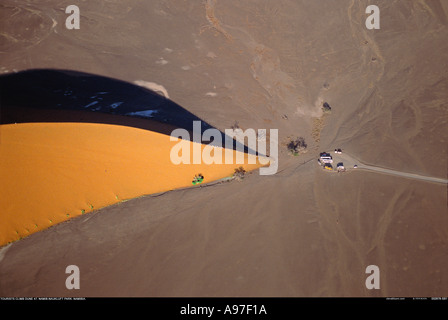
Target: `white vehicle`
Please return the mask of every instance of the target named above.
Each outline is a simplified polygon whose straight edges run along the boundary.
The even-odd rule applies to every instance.
[[[329,153],[323,152],[321,154],[320,152],[320,157],[319,159],[321,164],[332,163],[333,163],[333,161],[332,157]]]
[[[344,167],[342,162],[339,162],[337,165],[337,172],[344,172],[346,171],[345,167]]]

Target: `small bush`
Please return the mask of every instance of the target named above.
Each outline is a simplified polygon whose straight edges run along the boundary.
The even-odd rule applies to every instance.
[[[303,137],[299,137],[296,139],[291,141],[287,144],[287,148],[289,152],[291,152],[292,155],[296,156],[300,154],[300,153],[304,153],[306,151],[307,145]]]
[[[322,108],[324,113],[331,113],[331,107],[326,101],[325,103],[324,101],[323,106]]]
[[[240,167],[235,169],[233,176],[236,180],[243,180],[246,174],[246,170],[241,166]]]

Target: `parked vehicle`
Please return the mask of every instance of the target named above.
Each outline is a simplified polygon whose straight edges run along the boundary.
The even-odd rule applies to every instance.
[[[323,153],[320,153],[320,158],[319,158],[321,165],[322,163],[324,164],[329,163],[333,163],[333,161],[332,157],[329,153],[325,152],[321,152]]]

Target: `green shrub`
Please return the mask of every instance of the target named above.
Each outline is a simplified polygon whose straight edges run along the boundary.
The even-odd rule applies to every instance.
[[[295,156],[297,156],[301,153],[303,153],[306,151],[307,145],[303,137],[298,137],[297,139],[293,140],[292,140],[287,144],[287,148],[290,153]]]

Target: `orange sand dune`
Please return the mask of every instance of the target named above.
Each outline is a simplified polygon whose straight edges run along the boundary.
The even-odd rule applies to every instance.
[[[126,199],[188,186],[192,186],[193,177],[199,173],[203,174],[205,183],[231,175],[240,164],[206,164],[174,165],[170,159],[170,150],[178,142],[170,140],[170,136],[130,127],[88,123],[25,123],[25,124],[0,125],[0,246],[65,220]],[[260,167],[259,163],[251,165],[247,164],[249,155],[245,154],[244,168],[249,171]],[[191,146],[192,142],[186,141]],[[205,146],[201,145],[202,151]]]

